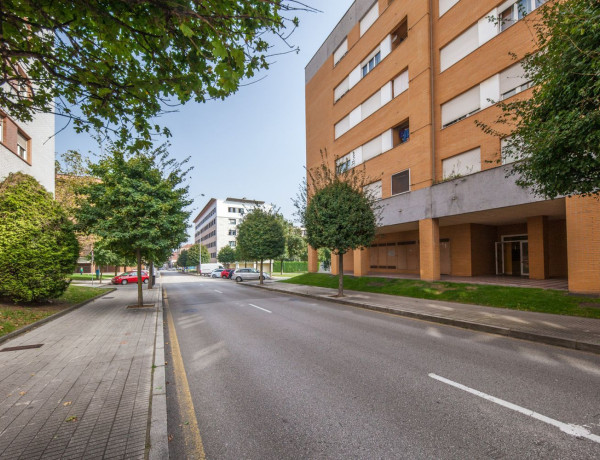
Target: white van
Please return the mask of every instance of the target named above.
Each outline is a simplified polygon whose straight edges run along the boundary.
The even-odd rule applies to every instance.
[[[222,269],[224,268],[222,264],[218,263],[202,263],[200,269],[200,274],[204,276],[210,276],[211,272],[215,269]]]

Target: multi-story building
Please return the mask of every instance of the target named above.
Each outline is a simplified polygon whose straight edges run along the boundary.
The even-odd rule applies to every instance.
[[[266,210],[270,210],[271,206],[262,201],[232,198],[228,198],[224,200],[211,198],[194,220],[194,241],[207,247],[211,258],[210,262],[217,262],[217,255],[220,249],[225,246],[236,247],[237,237],[237,226],[241,221],[246,213],[250,211],[255,207],[260,207]]]
[[[307,168],[311,168],[321,163],[320,151],[326,148],[332,168],[351,168],[364,165],[367,176],[373,178],[369,188],[381,199],[382,213],[376,240],[370,247],[345,254],[344,268],[358,276],[370,273],[419,274],[423,280],[437,280],[442,273],[457,276],[507,275],[543,279],[551,277],[566,278],[571,292],[600,293],[600,204],[593,198],[574,197],[546,200],[516,185],[514,176],[506,176],[512,159],[503,150],[504,140],[484,133],[474,120],[491,125],[501,112],[495,102],[531,96],[531,88],[518,60],[535,47],[531,25],[545,0],[356,0],[305,68],[306,94]],[[309,270],[317,271],[317,254],[309,250]],[[332,270],[337,272],[337,261],[332,259]]]
[[[54,114],[48,113],[38,113],[31,122],[19,122],[15,120],[0,107],[0,182],[11,173],[20,172],[33,176],[46,190],[54,194],[55,188],[55,152],[54,148],[55,120]],[[32,91],[30,85],[24,85],[17,87],[11,88],[22,95]],[[19,65],[19,70],[24,76],[25,72]]]

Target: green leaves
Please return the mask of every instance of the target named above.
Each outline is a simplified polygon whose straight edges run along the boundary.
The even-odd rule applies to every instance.
[[[246,214],[242,222],[237,229],[238,234],[237,239],[237,249],[241,257],[245,260],[254,260],[275,259],[285,252],[285,238],[284,231],[277,213],[265,210],[257,206],[253,210]]]

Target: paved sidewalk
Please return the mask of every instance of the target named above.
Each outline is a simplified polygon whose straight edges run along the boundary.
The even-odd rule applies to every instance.
[[[600,354],[600,319],[584,318],[514,310],[466,304],[412,298],[381,294],[344,290],[345,297],[341,298],[332,297],[337,294],[337,289],[273,282],[266,282],[262,288],[288,294],[305,296],[424,320],[527,340],[582,350]],[[261,288],[258,282],[245,282],[238,284]]]
[[[144,289],[144,304],[154,304],[155,308],[129,309],[125,306],[137,303],[137,287],[132,285],[123,287],[29,332],[1,344],[0,349],[25,345],[44,344],[39,348],[0,352],[0,459],[42,459],[144,458],[151,428],[149,422],[155,343],[162,344],[162,316],[159,284],[152,290]],[[166,445],[166,417],[164,417],[164,444],[160,437],[156,438],[157,447]],[[164,371],[162,382],[154,381],[164,391]],[[157,410],[161,409],[163,400],[158,399]]]

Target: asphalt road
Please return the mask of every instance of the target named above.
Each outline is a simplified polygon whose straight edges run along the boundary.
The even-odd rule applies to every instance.
[[[359,459],[439,458],[450,459],[517,458],[600,459],[600,356],[480,333],[304,298],[297,298],[238,285],[230,280],[204,279],[168,272],[162,279],[165,287],[206,457],[210,459]],[[191,423],[180,416],[182,400],[173,391],[179,383],[171,367],[167,384],[171,458],[198,457],[185,443],[182,429]]]

